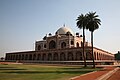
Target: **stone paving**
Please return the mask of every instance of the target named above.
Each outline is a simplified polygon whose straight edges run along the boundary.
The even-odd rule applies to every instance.
[[[120,80],[120,69],[118,70],[111,76],[106,80]]]
[[[109,77],[109,79],[107,79],[107,80],[120,80],[120,69],[117,72],[116,71],[114,71],[117,68],[112,66],[107,66],[107,67],[104,67],[104,69],[99,71],[91,72],[92,73],[84,74],[84,75],[78,76],[70,79],[70,80],[106,80],[104,77],[108,76],[109,75],[111,74],[112,76]],[[112,73],[115,72],[114,74],[111,74],[110,72],[112,71]],[[106,75],[107,73],[108,75]],[[108,74],[109,73],[109,74]],[[103,76],[103,77],[102,77]]]

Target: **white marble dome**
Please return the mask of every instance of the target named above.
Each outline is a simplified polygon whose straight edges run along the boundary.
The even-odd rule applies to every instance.
[[[59,28],[56,32],[56,34],[63,35],[61,34],[66,34],[68,32],[74,36],[74,32],[68,27],[63,27]]]

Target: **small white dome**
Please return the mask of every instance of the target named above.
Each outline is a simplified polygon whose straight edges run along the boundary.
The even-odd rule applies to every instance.
[[[65,33],[70,32],[70,35],[71,33],[74,37],[74,33],[70,28],[66,27],[63,27],[59,28],[56,32],[56,34],[62,35],[63,34],[67,34]]]

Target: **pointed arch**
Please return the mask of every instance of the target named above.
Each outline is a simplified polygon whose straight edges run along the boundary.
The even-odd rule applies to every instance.
[[[62,52],[60,55],[60,59],[61,61],[65,61],[66,60],[65,55],[66,54]]]
[[[48,61],[51,61],[52,59],[52,54],[50,53],[48,53]]]
[[[58,61],[58,53],[54,53],[53,58],[53,60]]]
[[[33,55],[33,60],[37,59],[36,58],[36,54]]]
[[[49,42],[49,49],[55,49],[56,47],[56,42],[53,40]]]
[[[39,44],[38,46],[38,50],[41,50],[41,46]]]
[[[76,52],[76,60],[82,60],[82,52],[78,52],[80,51]]]
[[[46,56],[45,52],[42,56],[42,60],[45,61],[46,60]]]
[[[69,61],[73,60],[73,54],[74,53],[70,52],[68,54],[68,60],[71,60]]]
[[[66,43],[64,42],[61,43],[61,48],[66,48]]]
[[[79,43],[77,41],[76,46],[79,47]]]

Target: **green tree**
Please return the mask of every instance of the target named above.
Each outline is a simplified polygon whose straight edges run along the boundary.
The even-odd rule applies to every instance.
[[[81,29],[83,29],[83,44],[82,45],[83,49],[83,53],[84,63],[84,67],[88,66],[86,64],[86,63],[85,50],[84,52],[85,46],[84,48],[85,42],[85,31],[87,23],[87,16],[82,14],[80,15],[79,16],[76,20],[77,20],[77,24],[76,22],[78,28]]]
[[[96,15],[96,12],[88,12],[90,13],[86,14],[88,21],[87,19],[87,23],[86,28],[89,29],[90,33],[91,31],[91,44],[92,52],[93,64],[93,68],[95,68],[94,54],[93,51],[93,32],[100,27],[98,26],[102,24],[101,23],[100,24],[101,20],[97,18],[100,16]]]

